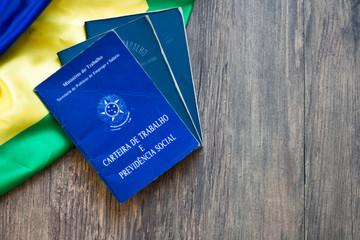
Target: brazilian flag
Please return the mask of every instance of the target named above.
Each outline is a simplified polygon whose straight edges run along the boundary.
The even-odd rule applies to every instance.
[[[99,19],[176,7],[182,7],[186,23],[190,15],[194,0],[96,0],[25,0],[21,1],[15,0],[3,0],[0,4],[0,152],[0,196],[48,166],[72,148],[73,144],[44,106],[33,92],[33,88],[43,81],[61,67],[56,53],[62,50],[85,40],[84,21]]]

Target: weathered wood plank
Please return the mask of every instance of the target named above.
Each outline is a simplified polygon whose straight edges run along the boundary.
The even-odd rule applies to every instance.
[[[306,18],[306,45],[305,49],[306,75],[306,192],[306,239],[360,239],[360,123],[360,86],[359,82],[360,76],[359,66],[360,54],[358,50],[360,31],[360,1],[318,1],[313,0],[305,2]]]
[[[294,1],[213,1],[204,3],[200,1],[200,7],[195,9],[190,28],[199,34],[189,35],[191,43],[195,43],[192,49],[195,77],[201,81],[199,100],[202,111],[207,142],[205,152],[205,165],[206,171],[202,173],[209,182],[203,182],[202,191],[210,199],[200,199],[194,203],[202,207],[200,225],[201,235],[206,239],[303,239],[303,169],[303,122],[304,80],[302,3]],[[199,37],[204,41],[195,41]]]

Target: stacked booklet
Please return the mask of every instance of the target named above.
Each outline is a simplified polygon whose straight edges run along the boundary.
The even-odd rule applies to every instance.
[[[86,22],[85,27],[88,40],[58,53],[59,59],[64,66],[38,86],[34,90],[48,109],[52,113],[81,152],[92,165],[119,202],[124,202],[171,167],[203,144],[185,31],[181,9],[169,9],[160,11]]]

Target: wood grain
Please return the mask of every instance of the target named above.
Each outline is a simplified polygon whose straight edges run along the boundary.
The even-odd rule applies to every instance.
[[[0,239],[214,239],[360,239],[360,130],[359,81],[360,1],[310,0],[305,1],[285,0],[196,0],[187,31],[197,96],[205,143],[204,148],[193,153],[122,205],[117,202],[89,164],[75,148],[51,166],[0,198]]]
[[[305,57],[306,66],[305,70],[306,84],[306,147],[306,239],[360,239],[360,110],[359,98],[360,94],[359,48],[360,24],[360,1],[307,1],[305,5],[306,13],[306,34]]]
[[[271,1],[213,1],[204,3],[198,0],[188,31],[198,33],[189,35],[189,42],[195,44],[191,46],[195,79],[200,79],[199,100],[206,140],[205,159],[200,161],[204,164],[197,172],[202,177],[201,184],[198,188],[203,193],[203,198],[196,201],[194,207],[200,210],[199,235],[203,239],[264,239],[297,238],[303,235],[303,118],[304,84],[303,80],[302,19],[302,4],[295,1],[279,1],[276,5]],[[188,235],[190,240],[197,235]]]

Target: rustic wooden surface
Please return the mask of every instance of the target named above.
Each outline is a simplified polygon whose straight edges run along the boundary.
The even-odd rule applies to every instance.
[[[197,0],[187,30],[197,95],[206,147],[193,153],[124,204],[120,205],[107,189],[90,165],[75,148],[50,167],[0,198],[0,239],[360,239],[360,57],[359,53],[360,35],[360,0],[312,0],[251,0]]]
[[[333,1],[318,0],[306,2],[305,21],[306,26],[305,57],[305,81],[306,85],[305,98],[305,159],[306,173],[305,196],[305,226],[307,239],[360,239],[360,84],[360,1]]]

